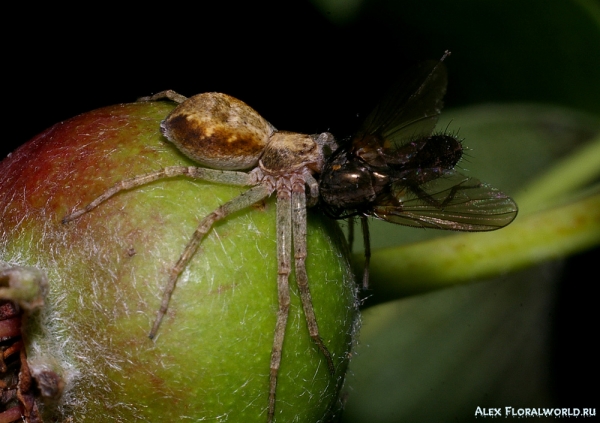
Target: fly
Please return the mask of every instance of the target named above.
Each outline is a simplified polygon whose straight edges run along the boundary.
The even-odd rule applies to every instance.
[[[470,232],[498,230],[515,220],[518,210],[515,201],[499,190],[474,178],[463,175],[454,169],[462,156],[463,148],[460,141],[453,135],[433,132],[441,111],[447,84],[447,73],[443,61],[450,54],[447,50],[440,61],[426,61],[407,71],[390,92],[368,116],[358,132],[340,145],[327,160],[321,174],[319,187],[321,207],[328,216],[338,220],[360,216],[365,244],[365,269],[363,277],[363,288],[367,289],[370,248],[367,216],[406,226]]]

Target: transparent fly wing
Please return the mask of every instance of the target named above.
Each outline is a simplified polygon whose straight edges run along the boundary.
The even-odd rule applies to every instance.
[[[504,193],[489,185],[483,183],[477,179],[465,176],[452,170],[445,172],[437,179],[419,186],[411,186],[397,182],[393,184],[390,191],[376,200],[372,210],[371,216],[397,224],[416,227],[461,231],[490,231],[502,228],[512,222],[516,216],[518,211],[516,203]]]
[[[442,61],[446,55],[439,61],[426,61],[406,71],[392,88],[388,95],[381,101],[366,119],[362,127],[353,138],[352,142],[360,144],[362,139],[375,136],[385,143],[385,147],[394,149],[413,139],[429,136],[434,129],[443,106],[443,97],[446,91],[447,81],[447,71]]]

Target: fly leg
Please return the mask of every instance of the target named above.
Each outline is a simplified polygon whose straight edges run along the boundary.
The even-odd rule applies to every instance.
[[[455,185],[450,188],[447,196],[441,201],[435,198],[422,189],[417,185],[412,185],[408,187],[409,189],[421,199],[431,205],[439,209],[442,209],[453,201],[457,193],[464,190],[473,189],[478,189],[482,187],[480,182],[475,185],[463,185],[463,183]],[[464,183],[469,180],[470,179],[465,179]]]
[[[365,216],[361,216],[361,224],[363,236],[364,250],[364,254],[365,260],[363,274],[363,280],[362,284],[363,286],[363,290],[367,290],[369,283],[369,273],[371,253],[370,242],[370,234],[368,224],[368,218]]]

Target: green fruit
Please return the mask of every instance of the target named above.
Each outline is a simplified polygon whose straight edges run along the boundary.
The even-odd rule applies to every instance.
[[[12,153],[0,165],[0,259],[12,264],[35,266],[48,273],[49,293],[36,325],[28,326],[27,347],[31,368],[52,368],[66,381],[66,390],[58,404],[42,406],[46,415],[62,421],[71,416],[75,422],[194,421],[267,422],[269,368],[277,306],[277,268],[275,230],[275,203],[272,199],[237,213],[214,226],[179,279],[167,313],[154,342],[148,338],[168,275],[202,217],[245,189],[180,178],[161,180],[118,194],[72,222],[61,224],[62,217],[85,205],[120,180],[172,165],[195,165],[160,135],[159,122],[174,108],[170,102],[149,102],[113,106],[96,110],[55,125]],[[315,213],[309,213],[307,269],[312,297],[322,339],[332,355],[337,370],[333,376],[327,371],[326,361],[309,336],[293,276],[291,280],[292,302],[278,379],[275,416],[277,422],[312,422],[326,420],[338,409],[338,398],[356,330],[355,288],[337,226]]]

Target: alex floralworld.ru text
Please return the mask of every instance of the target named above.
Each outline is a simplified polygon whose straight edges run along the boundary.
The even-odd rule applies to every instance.
[[[517,417],[519,418],[528,417],[592,417],[596,416],[596,408],[516,408],[508,406],[503,408],[487,408],[477,407],[475,411],[475,417]]]

